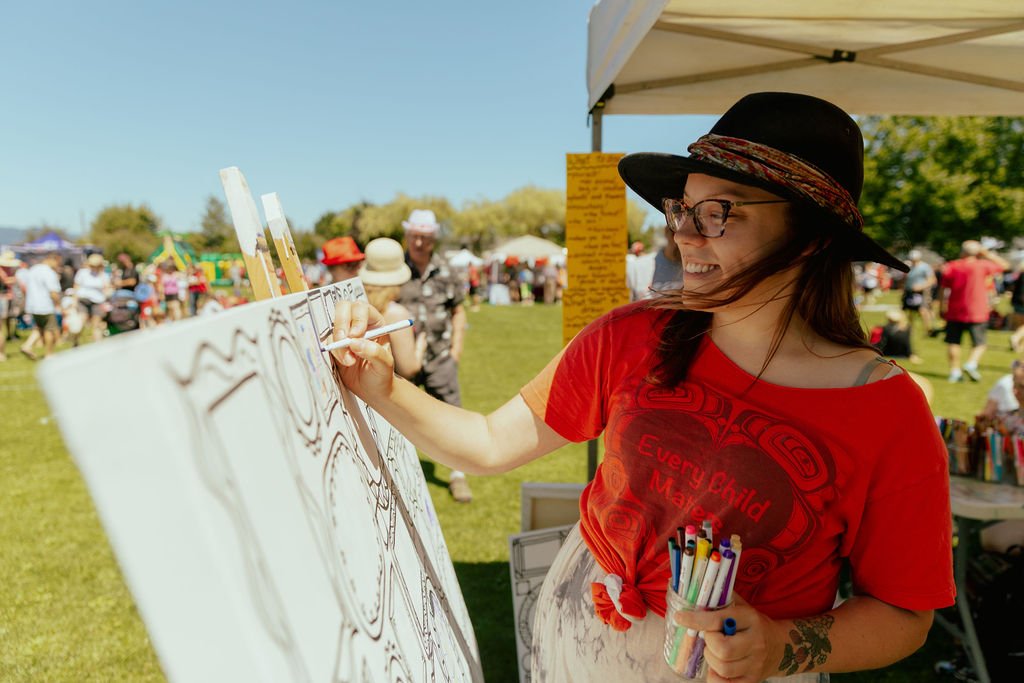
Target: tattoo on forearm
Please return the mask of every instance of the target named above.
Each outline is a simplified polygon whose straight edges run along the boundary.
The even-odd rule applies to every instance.
[[[778,668],[788,676],[798,672],[801,666],[805,666],[804,671],[811,671],[817,666],[823,665],[832,649],[829,637],[829,632],[834,622],[834,617],[830,615],[822,615],[812,618],[794,620],[794,629],[790,630],[789,634],[792,644],[786,643],[783,657]]]

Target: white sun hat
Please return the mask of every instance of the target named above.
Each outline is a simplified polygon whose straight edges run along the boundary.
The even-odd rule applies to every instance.
[[[412,211],[407,221],[403,221],[402,225],[405,230],[426,234],[434,234],[438,232],[440,226],[433,211],[417,209]]]

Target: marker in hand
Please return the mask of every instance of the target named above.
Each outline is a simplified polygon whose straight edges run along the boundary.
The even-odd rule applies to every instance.
[[[360,339],[370,340],[413,326],[414,322],[412,319],[406,319],[394,323],[370,330]],[[346,338],[327,344],[321,347],[323,351],[329,351],[346,348],[356,341],[361,338]]]

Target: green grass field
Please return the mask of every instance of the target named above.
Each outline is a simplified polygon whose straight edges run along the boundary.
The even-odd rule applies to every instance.
[[[10,359],[0,365],[3,438],[0,447],[0,633],[0,681],[158,681],[164,679],[148,637],[121,576],[86,489],[67,452],[34,377],[34,366],[19,355],[13,342],[8,344]],[[517,681],[506,539],[519,528],[519,486],[524,481],[584,482],[586,478],[586,446],[576,444],[499,478],[470,478],[475,497],[472,505],[456,505],[447,494],[447,469],[424,461],[423,467],[472,616],[487,682]],[[465,406],[485,412],[499,406],[531,378],[560,347],[560,307],[485,307],[471,316],[461,374]],[[983,403],[988,388],[1012,361],[1007,332],[990,332],[989,351],[982,363],[983,383],[946,384],[945,346],[937,339],[917,338],[917,350],[924,363],[910,368],[934,383],[936,414],[970,420]],[[953,655],[949,638],[935,628],[925,649],[886,671],[833,677],[841,681],[933,681],[932,662]],[[865,324],[878,324],[883,313],[865,313]]]

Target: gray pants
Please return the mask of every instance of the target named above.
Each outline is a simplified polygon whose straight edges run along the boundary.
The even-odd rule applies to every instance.
[[[458,365],[452,357],[447,355],[443,358],[432,360],[413,379],[413,383],[424,387],[428,394],[450,405],[461,406],[461,400],[458,376]]]

